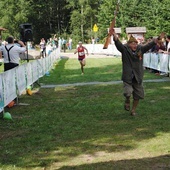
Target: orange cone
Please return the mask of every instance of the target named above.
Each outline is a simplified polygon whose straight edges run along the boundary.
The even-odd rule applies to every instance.
[[[12,101],[6,106],[9,108],[13,107],[15,103],[16,102]]]

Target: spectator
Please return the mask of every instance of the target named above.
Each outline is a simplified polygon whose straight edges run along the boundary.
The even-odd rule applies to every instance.
[[[66,39],[63,38],[62,41],[62,47],[64,52],[66,52],[66,46],[67,42]]]
[[[91,42],[92,40],[92,44],[95,44],[95,38],[93,36]]]
[[[25,44],[21,41],[18,40],[17,43],[20,44],[20,48],[19,46],[14,44],[14,38],[11,36],[10,35],[7,39],[7,43],[9,44],[5,45],[2,45],[0,49],[0,57],[2,57],[2,53],[3,53],[4,59],[4,71],[6,71],[18,66],[19,64],[20,57],[20,53],[25,53],[26,49],[26,48]]]
[[[150,52],[153,53],[161,53],[165,50],[165,46],[162,40],[158,40],[158,42],[151,48]],[[155,69],[151,69],[151,72],[157,74],[155,75],[160,75],[160,72],[159,71]]]
[[[39,45],[40,45],[40,57],[44,57],[42,58],[46,57],[46,42],[44,38],[42,38]]]
[[[158,52],[168,54],[170,51],[170,36],[167,36],[165,45],[163,41],[157,45],[160,47]],[[169,75],[169,73],[164,72],[160,72],[156,74],[166,76],[168,77]]]
[[[62,40],[59,36],[58,43],[58,47],[61,52],[62,44]]]
[[[165,50],[165,47],[162,41],[163,40],[159,40],[156,45],[152,48],[151,52],[152,52],[156,53],[161,52]]]
[[[57,49],[58,47],[58,40],[56,36],[56,35],[55,33],[53,40],[54,38],[54,43],[56,47]]]
[[[72,38],[69,38],[68,45],[69,50],[72,50]]]

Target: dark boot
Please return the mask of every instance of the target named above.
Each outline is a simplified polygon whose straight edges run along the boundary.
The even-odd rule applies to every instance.
[[[124,108],[126,111],[130,111],[130,97],[126,97],[125,101]]]
[[[139,102],[139,100],[133,100],[133,104],[131,112],[131,115],[134,116],[136,115],[136,109]]]

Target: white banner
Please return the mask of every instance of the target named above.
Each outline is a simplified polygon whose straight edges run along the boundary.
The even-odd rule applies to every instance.
[[[58,47],[58,49],[52,52],[52,56],[54,59],[53,60],[53,64],[54,62],[55,61],[60,58],[60,49]]]
[[[157,53],[151,53],[151,59],[150,64],[150,68],[157,70],[159,70],[159,57]]]
[[[167,54],[159,54],[160,60],[160,71],[167,73],[168,73],[168,64],[169,58]]]
[[[39,78],[43,77],[44,74],[43,69],[43,60],[41,59],[37,59],[39,60],[36,60],[38,68],[38,74]]]
[[[148,67],[149,69],[150,65],[150,53],[145,53],[143,56],[143,65],[144,67]]]
[[[42,60],[42,66],[43,72],[44,74],[43,75],[46,73],[46,65],[44,57]]]
[[[48,71],[51,70],[51,69],[53,65],[53,60],[54,62],[53,57],[53,55],[51,53],[51,56],[49,58],[49,66]]]
[[[32,74],[32,83],[36,82],[37,81],[39,77],[37,76],[39,76],[38,73],[38,67],[37,62],[31,62]]]
[[[1,75],[3,75],[4,91],[4,106],[6,106],[13,100],[17,97],[16,88],[16,78],[15,71],[16,73],[15,69],[17,68],[13,68],[13,69],[6,71]]]
[[[45,62],[45,72],[49,71],[49,57],[45,57],[47,58],[44,58]]]
[[[32,77],[32,69],[30,61],[28,64],[27,62],[26,69],[26,82],[27,86],[29,86],[33,84]]]
[[[16,68],[16,82],[18,95],[21,95],[24,91],[26,88],[26,72],[25,68],[26,70],[26,65],[22,64],[24,65],[20,65],[20,66]]]
[[[59,49],[57,49],[51,53],[50,56],[45,57],[47,58],[38,59],[34,61],[26,63],[23,64],[18,67],[12,69],[7,71],[0,74],[0,112],[4,110],[2,109],[6,106],[13,100],[17,97],[17,91],[20,96],[24,90],[25,90],[27,86],[31,85],[41,77],[45,75],[46,71],[50,71],[49,70],[60,56],[60,52]]]

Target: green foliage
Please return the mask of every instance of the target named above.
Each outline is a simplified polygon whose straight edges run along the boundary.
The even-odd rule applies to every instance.
[[[99,36],[103,38],[100,39],[104,39],[107,35],[109,26],[113,19],[115,8],[116,3],[115,0],[104,0],[101,4],[99,8],[99,12],[100,11],[97,15],[99,30]],[[116,24],[115,27],[117,26]]]
[[[19,25],[25,23],[31,23],[33,28],[34,40],[35,43],[39,43],[40,38],[44,37],[46,39],[50,38],[52,35],[57,34],[57,37],[62,36],[72,37],[74,43],[80,40],[86,42],[93,37],[98,36],[102,43],[107,34],[107,30],[109,27],[114,15],[115,7],[116,9],[117,0],[49,0],[43,0],[45,1],[37,0],[13,0],[4,0],[0,2],[0,26],[8,29],[8,32],[3,32],[2,36],[3,40],[8,34],[12,34],[16,37],[20,37],[19,30]],[[116,23],[116,27],[122,27],[122,35],[125,36],[126,35],[125,30],[126,27],[141,27],[145,26],[147,29],[146,37],[155,36],[162,32],[170,33],[170,24],[169,20],[170,18],[169,13],[170,5],[169,0],[125,0],[120,0],[120,7],[119,12],[117,15]],[[92,30],[95,23],[99,28],[97,35]]]
[[[26,2],[23,0],[19,0],[16,2],[12,0],[5,0],[0,2],[0,20],[1,26],[9,30],[8,31],[5,35],[9,35],[9,34],[14,36],[18,38],[19,36],[19,26],[21,23],[25,23],[27,21],[27,17],[29,12],[29,3],[27,0]],[[5,38],[7,37],[2,37]]]
[[[97,0],[90,1],[88,0],[77,0],[79,1],[73,0],[68,0],[69,5],[67,6],[70,7],[72,9],[71,16],[70,25],[71,23],[70,28],[72,31],[72,35],[74,35],[75,39],[75,41],[77,41],[81,39],[83,42],[87,42],[87,40],[93,36],[93,33],[92,28],[95,23],[97,23],[97,19],[95,15],[96,15],[98,11],[98,7],[99,5]]]

